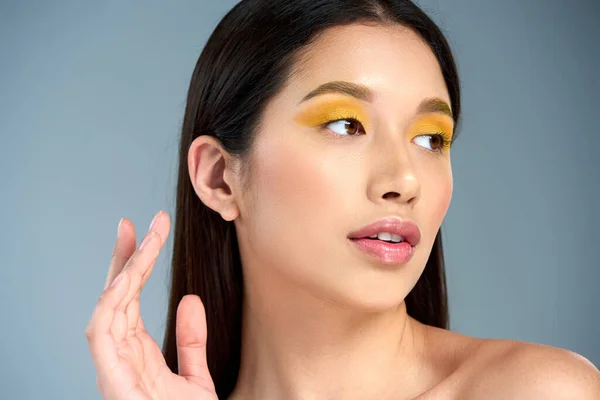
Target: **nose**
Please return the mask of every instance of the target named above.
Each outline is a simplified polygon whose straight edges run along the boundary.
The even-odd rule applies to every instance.
[[[388,141],[378,149],[372,159],[371,180],[369,187],[369,198],[375,203],[387,202],[404,203],[414,206],[420,197],[421,186],[421,182],[411,159],[408,148],[409,144],[396,142],[392,143]]]

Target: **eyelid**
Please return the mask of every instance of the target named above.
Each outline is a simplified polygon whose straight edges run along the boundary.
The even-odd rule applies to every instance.
[[[339,97],[335,99],[323,100],[315,102],[301,111],[294,117],[294,121],[302,125],[313,127],[321,126],[325,124],[336,120],[352,118],[358,120],[366,130],[370,125],[370,118],[367,109],[358,101],[349,98]]]
[[[440,115],[432,114],[420,118],[413,123],[410,130],[411,136],[415,136],[421,134],[425,134],[428,132],[436,132],[440,131],[451,138],[453,135],[453,123],[449,122],[448,118]]]

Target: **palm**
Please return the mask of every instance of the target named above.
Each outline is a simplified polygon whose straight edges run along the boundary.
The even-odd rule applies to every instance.
[[[140,297],[141,289],[148,278],[160,250],[168,234],[170,223],[167,213],[163,213],[151,229],[156,232],[143,248],[135,251],[135,230],[125,219],[116,244],[105,289],[86,330],[92,356],[98,372],[97,385],[104,398],[113,400],[182,399],[216,400],[217,396],[206,362],[206,323],[203,305],[198,296],[184,296],[178,307],[176,327],[179,375],[171,372],[157,344],[145,329],[140,312]],[[121,280],[112,287],[107,287],[122,269]]]
[[[139,328],[134,327],[132,331],[128,329],[121,339],[116,341],[115,349],[119,358],[119,364],[114,371],[115,377],[122,379],[122,388],[136,394],[132,398],[147,399],[187,399],[191,398],[204,399],[217,399],[213,387],[206,387],[199,383],[185,378],[171,372],[167,365],[160,349],[156,343],[143,327]],[[138,321],[141,325],[141,316]]]

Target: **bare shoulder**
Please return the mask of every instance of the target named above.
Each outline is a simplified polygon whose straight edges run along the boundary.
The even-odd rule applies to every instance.
[[[477,347],[477,355],[472,355],[479,367],[472,369],[469,378],[462,387],[460,398],[465,400],[494,399],[564,399],[595,400],[600,399],[600,372],[588,359],[577,353],[565,349],[533,343],[506,340],[484,339]]]

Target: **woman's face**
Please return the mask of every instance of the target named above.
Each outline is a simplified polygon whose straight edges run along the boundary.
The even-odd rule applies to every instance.
[[[429,47],[414,32],[402,27],[366,26],[356,24],[327,30],[311,47],[298,64],[299,69],[279,95],[268,103],[252,154],[254,165],[250,192],[237,194],[240,217],[235,220],[245,274],[261,281],[261,288],[270,283],[281,286],[283,280],[336,303],[373,310],[397,306],[413,288],[423,271],[437,233],[450,203],[453,187],[449,147],[444,145],[440,133],[448,143],[453,135],[453,118],[439,111],[418,112],[419,105],[428,99],[436,98],[450,105],[450,100],[438,62]],[[422,236],[408,262],[401,264],[383,262],[360,250],[348,237],[349,233],[385,217],[398,217],[416,222]],[[330,92],[315,95],[303,101],[308,94],[327,82],[345,82],[348,89],[355,85],[368,90],[368,94],[354,90],[354,94]]]

